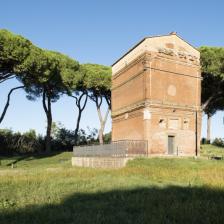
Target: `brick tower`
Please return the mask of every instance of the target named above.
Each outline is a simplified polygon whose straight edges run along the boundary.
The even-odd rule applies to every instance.
[[[200,146],[201,114],[200,100],[201,94],[200,52],[174,33],[168,35],[151,37],[146,37],[115,62],[112,67],[112,140],[148,140],[148,154],[190,155],[198,155]]]

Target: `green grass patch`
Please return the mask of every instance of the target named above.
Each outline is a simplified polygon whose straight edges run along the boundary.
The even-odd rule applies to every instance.
[[[29,223],[35,224],[44,223],[86,223],[107,223],[111,224],[116,223],[201,223],[222,223],[224,219],[223,205],[224,201],[224,160],[218,161],[205,159],[211,153],[223,153],[222,149],[216,147],[205,145],[201,152],[202,158],[198,159],[190,158],[141,158],[130,161],[126,167],[121,169],[96,169],[72,167],[71,162],[72,153],[68,152],[46,156],[29,156],[25,157],[1,158],[0,175],[0,223],[18,223],[22,224]],[[10,168],[13,162],[14,168]]]
[[[212,145],[206,144],[208,145],[203,145],[201,152],[201,156],[204,157],[208,157],[217,156],[224,157],[224,148]]]

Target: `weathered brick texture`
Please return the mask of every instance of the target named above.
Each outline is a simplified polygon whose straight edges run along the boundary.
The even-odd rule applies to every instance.
[[[112,67],[113,74],[112,79],[112,141],[127,139],[134,140],[148,140],[148,150],[149,154],[168,154],[170,146],[173,150],[171,154],[178,155],[195,155],[197,150],[199,155],[200,143],[201,117],[200,97],[201,92],[200,53],[193,47],[175,34],[145,38],[115,63]],[[170,136],[172,139],[171,147],[169,141]]]

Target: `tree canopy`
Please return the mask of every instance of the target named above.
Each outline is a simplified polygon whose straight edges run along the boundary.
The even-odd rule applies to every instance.
[[[99,140],[100,144],[103,144],[103,134],[108,115],[111,108],[111,73],[112,75],[111,67],[95,64],[84,64],[83,67],[84,72],[85,76],[85,85],[88,90],[90,99],[95,103],[100,123],[99,136]],[[104,98],[108,105],[108,108],[104,117],[102,114],[102,112],[101,108],[103,100]]]
[[[20,79],[21,74],[18,70],[18,66],[29,56],[30,52],[30,48],[32,47],[32,43],[28,40],[18,35],[16,35],[6,30],[0,30],[0,83],[2,83],[10,79],[15,78]],[[7,110],[9,106],[12,93],[16,90],[21,89],[25,86],[21,85],[16,87],[11,88],[8,93],[6,102],[2,112],[0,116],[0,123],[2,122],[6,114]]]
[[[67,88],[67,94],[74,99],[75,103],[73,104],[77,107],[78,111],[78,115],[76,120],[76,124],[74,138],[74,143],[75,145],[79,144],[78,141],[78,135],[80,123],[82,115],[82,113],[84,110],[87,104],[88,98],[88,91],[86,85],[85,79],[86,77],[83,66],[81,64],[78,71],[74,71],[73,73],[68,71],[63,74],[63,80]]]
[[[38,97],[42,96],[42,101],[44,110],[46,114],[47,120],[46,146],[46,150],[50,151],[51,128],[52,124],[52,116],[51,103],[56,102],[59,98],[61,94],[67,92],[67,88],[63,81],[63,77],[69,74],[75,75],[74,74],[79,68],[78,62],[60,53],[51,51],[43,50],[34,46],[31,49],[30,54],[19,67],[21,73],[23,73],[22,80],[25,85],[25,89],[28,95],[28,99],[34,99]]]
[[[211,117],[219,110],[223,110],[224,108],[224,48],[212,47],[202,47],[200,48],[201,58],[202,79],[202,96],[201,94],[202,108],[206,115],[207,113],[207,141],[210,142],[210,133]]]
[[[31,47],[32,47],[32,43],[28,40],[22,37],[23,36],[16,35],[6,30],[0,30],[0,82],[2,82],[10,78],[15,75],[19,75],[18,66],[29,56]]]
[[[208,106],[211,108],[211,105],[209,106],[209,103],[212,103],[213,106],[218,106],[217,102],[215,104],[214,101],[217,101],[217,97],[218,98],[223,98],[224,96],[224,48],[210,47],[201,47],[200,49],[201,55],[201,59],[202,79],[203,77],[202,86],[202,106],[204,110]],[[218,100],[220,103],[221,101]]]
[[[111,67],[97,64],[83,64],[83,69],[86,77],[85,80],[85,84],[89,91],[101,93],[103,93],[111,89],[111,76],[112,70],[111,72]]]
[[[199,48],[201,55],[201,61],[202,73],[209,73],[214,75],[215,76],[219,76],[223,78],[224,78],[224,48],[218,47],[210,47],[204,46]]]
[[[110,91],[111,85],[111,68],[106,66],[94,64],[85,64],[80,66],[78,62],[75,60],[58,52],[55,52],[42,49],[34,45],[28,40],[18,35],[16,35],[6,30],[0,30],[0,82],[16,77],[19,81],[23,83],[28,99],[32,101],[42,96],[42,103],[47,119],[46,149],[50,149],[50,145],[52,118],[51,103],[56,102],[61,95],[65,93],[75,99],[75,104],[78,108],[78,115],[75,133],[78,134],[80,120],[82,112],[86,105],[88,97],[95,102],[101,123],[101,131],[103,131],[108,112],[103,120],[100,108],[104,99],[105,99],[108,105],[108,111],[110,110],[111,105],[110,101],[111,95]],[[15,87],[9,92],[7,102],[2,114],[1,119],[3,119],[9,104],[10,97],[13,91],[23,86]]]
[[[99,100],[101,103],[103,97],[104,97],[110,109],[111,107],[111,78],[112,72],[111,67],[97,64],[84,64],[83,67],[86,76],[85,81],[85,85],[89,91],[91,95],[90,96],[93,101]]]
[[[0,118],[0,124],[3,119],[9,105],[11,94],[18,89],[25,88],[28,100],[34,100],[41,97],[43,106],[48,122],[46,136],[46,149],[50,149],[51,132],[52,124],[52,115],[51,104],[59,99],[62,94],[66,94],[74,99],[75,105],[78,109],[78,113],[75,131],[75,139],[78,135],[79,125],[82,113],[85,108],[88,98],[95,103],[100,122],[99,139],[102,144],[103,138],[103,133],[105,125],[111,106],[111,67],[102,65],[89,63],[80,65],[77,61],[61,53],[42,49],[32,44],[33,43],[20,35],[16,35],[6,30],[0,30],[0,83],[7,81],[9,79],[15,78],[20,81],[23,85],[12,88],[8,94],[6,103]],[[201,53],[202,87],[202,107],[205,113],[211,117],[218,110],[224,110],[224,48],[216,47],[208,47],[204,46],[199,49]],[[101,108],[103,101],[107,103],[108,108],[104,117]]]

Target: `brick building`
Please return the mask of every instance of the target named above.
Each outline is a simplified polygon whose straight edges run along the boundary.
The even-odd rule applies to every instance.
[[[115,62],[112,66],[112,138],[113,141],[128,139],[129,140],[148,140],[148,154],[194,155],[198,155],[200,146],[201,114],[200,100],[201,90],[200,55],[199,51],[174,33],[168,35],[151,37],[146,37]]]

